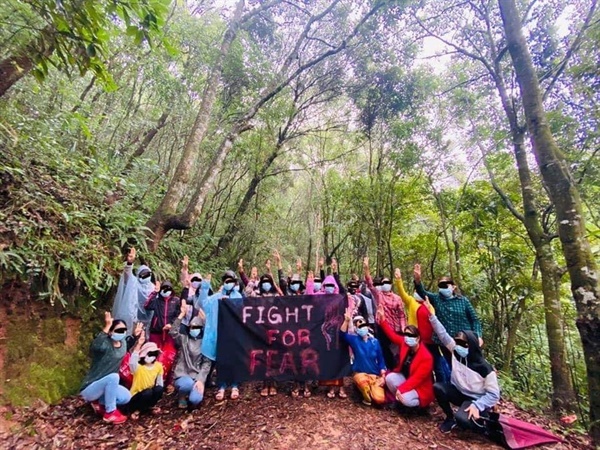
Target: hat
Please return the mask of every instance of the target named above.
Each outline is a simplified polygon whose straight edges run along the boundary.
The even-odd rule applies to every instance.
[[[356,325],[356,322],[361,321],[362,321],[364,326],[368,325],[367,324],[367,323],[363,316],[358,315],[353,318],[353,324]]]
[[[195,326],[203,326],[204,324],[204,320],[201,318],[197,316],[195,316],[190,322],[190,327]]]
[[[227,270],[223,275],[221,280],[223,283],[226,279],[230,279],[237,280],[236,273],[231,270]]]
[[[155,351],[161,352],[161,351],[154,342],[146,342],[142,347],[139,353],[140,358],[143,358],[148,355],[148,353]]]
[[[170,281],[168,280],[166,280],[161,283],[160,288],[162,290],[167,287],[173,289],[173,287]]]

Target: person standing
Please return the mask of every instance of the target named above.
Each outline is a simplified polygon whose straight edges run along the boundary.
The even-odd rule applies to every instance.
[[[461,295],[457,287],[452,279],[448,277],[443,277],[438,280],[438,293],[425,290],[421,278],[421,267],[419,263],[414,266],[414,277],[415,289],[418,295],[423,299],[428,298],[435,311],[436,316],[450,335],[454,336],[460,331],[473,331],[478,338],[480,347],[483,345],[481,323],[475,310],[467,297]],[[442,352],[448,364],[451,364],[452,358],[452,354],[444,345],[440,345],[439,337],[435,336],[433,341],[438,345],[438,349]]]
[[[392,292],[392,283],[389,278],[383,277],[378,284],[378,286],[374,286],[373,280],[370,273],[369,262],[369,257],[363,258],[363,265],[365,281],[369,290],[374,294],[378,310],[382,309],[389,324],[395,333],[402,333],[406,325],[406,318],[402,301],[398,295]],[[394,367],[396,359],[393,350],[393,344],[384,332],[379,332],[377,336],[381,344],[384,356],[385,362],[388,367]]]

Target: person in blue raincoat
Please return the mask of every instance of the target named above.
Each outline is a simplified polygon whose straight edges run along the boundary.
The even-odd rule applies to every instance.
[[[133,275],[133,264],[136,258],[136,250],[132,247],[127,255],[126,262],[123,272],[120,278],[112,310],[113,317],[118,317],[126,322],[128,330],[133,330],[135,322],[141,322],[146,330],[146,337],[148,337],[149,329],[149,325],[152,319],[153,311],[144,310],[144,304],[151,293],[155,291],[155,286],[153,280],[152,272],[148,266],[144,265],[140,265],[137,270],[136,275]]]

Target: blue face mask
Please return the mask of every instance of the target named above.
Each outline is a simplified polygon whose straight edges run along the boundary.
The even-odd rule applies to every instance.
[[[233,291],[238,292],[239,292],[240,288],[240,286],[236,284],[233,288]]]
[[[201,283],[203,282],[200,281],[195,281],[191,283],[192,287],[195,289],[199,289],[201,287]]]
[[[381,285],[381,291],[384,292],[389,292],[393,289],[392,288],[391,284],[385,284]]]
[[[446,288],[440,288],[439,287],[438,292],[445,297],[452,297],[453,293],[453,289],[450,287]]]
[[[325,292],[328,294],[333,294],[335,291],[335,287],[331,286],[326,286],[325,288]]]
[[[455,346],[454,350],[461,358],[465,358],[468,356],[469,350],[470,349],[460,346],[456,345],[458,346]]]
[[[271,290],[272,286],[272,284],[268,282],[265,282],[261,284],[261,286],[263,291],[268,292]]]
[[[367,336],[367,335],[369,331],[367,326],[363,326],[365,327],[358,328],[356,332],[357,332],[358,336],[363,337]]]
[[[290,285],[290,290],[294,292],[298,292],[300,288],[300,284],[295,283]]]
[[[225,283],[223,287],[225,291],[232,291],[235,284],[232,282],[228,282],[230,283]]]
[[[199,329],[191,329],[189,332],[190,337],[194,338],[194,339],[198,337],[200,334],[201,330]]]
[[[414,347],[416,346],[418,342],[417,341],[418,338],[409,336],[404,336],[404,342],[410,347]]]
[[[121,341],[126,338],[126,333],[114,333],[114,331],[111,335],[111,339],[115,341]]]
[[[314,291],[320,291],[322,286],[322,283],[318,282],[315,282],[314,285]]]

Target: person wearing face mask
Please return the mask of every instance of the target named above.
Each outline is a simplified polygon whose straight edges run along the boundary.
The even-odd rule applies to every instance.
[[[439,348],[433,339],[434,334],[429,319],[429,314],[428,307],[423,298],[415,291],[412,296],[406,292],[403,283],[400,269],[396,267],[394,275],[394,285],[402,300],[405,306],[407,314],[407,324],[416,326],[419,330],[420,336],[420,342],[426,346],[434,359],[434,370],[436,381],[449,381],[450,373],[450,368]],[[435,313],[430,303],[429,305]]]
[[[241,307],[242,301],[242,296],[239,290],[234,290],[238,282],[235,274],[232,270],[228,270],[223,275],[221,279],[222,283],[221,289],[215,294],[202,301],[202,308],[206,315],[206,324],[202,349],[202,353],[214,363],[216,362],[217,345],[218,315],[219,301],[223,299],[228,299]],[[221,401],[225,398],[226,383],[222,383],[218,388],[216,396],[216,401]],[[231,384],[231,399],[235,400],[239,398],[239,390],[238,383],[235,382]]]
[[[344,321],[340,328],[340,335],[342,339],[346,341],[353,351],[354,356],[354,360],[352,364],[353,376],[353,381],[357,386],[363,397],[362,403],[366,405],[371,405],[372,403],[381,404],[385,403],[385,393],[384,388],[386,371],[387,371],[381,347],[377,339],[370,335],[368,325],[364,319],[359,316],[355,317],[353,322],[357,335],[351,334],[348,331],[351,320],[351,313],[348,308],[344,316]]]
[[[112,316],[122,318],[127,324],[128,330],[133,330],[135,322],[142,322],[148,331],[153,312],[144,309],[144,305],[148,297],[155,289],[150,268],[145,265],[140,265],[137,270],[137,275],[133,276],[133,264],[136,258],[136,249],[132,247],[127,254],[125,267],[119,281],[112,311]]]
[[[250,297],[270,297],[279,295],[278,291],[274,282],[272,275],[265,273],[259,278],[256,289],[251,293]],[[277,395],[277,390],[275,381],[271,380],[265,380],[262,384],[260,391],[260,396],[265,397]]]
[[[376,287],[370,274],[369,257],[363,258],[363,266],[365,281],[369,289],[375,298],[378,310],[382,309],[388,322],[396,333],[401,333],[404,329],[406,325],[406,318],[402,301],[398,295],[392,292],[392,283],[390,279],[386,277],[381,278],[380,283]],[[396,358],[394,354],[395,346],[384,333],[380,332],[377,336],[381,344],[386,364],[390,367],[394,365]]]
[[[128,389],[120,385],[118,372],[127,351],[134,346],[136,341],[142,333],[142,324],[137,325],[132,336],[127,336],[127,328],[125,320],[113,319],[111,313],[105,312],[105,324],[103,330],[95,337],[90,346],[90,352],[92,360],[91,366],[81,385],[80,394],[86,402],[90,402],[95,412],[103,416],[103,421],[115,424],[124,423],[128,418],[117,409],[117,405],[127,404],[131,400],[131,395]]]
[[[206,382],[213,364],[209,358],[202,354],[202,348],[206,317],[202,309],[198,310],[198,315],[192,318],[188,333],[181,333],[179,325],[190,309],[186,302],[181,302],[180,311],[169,333],[174,340],[179,351],[177,361],[174,370],[174,386],[178,393],[178,407],[184,409],[190,406],[195,407],[203,401]]]
[[[480,340],[479,345],[483,346],[482,335],[482,328],[481,323],[475,310],[471,304],[468,298],[458,293],[457,287],[451,279],[447,277],[442,277],[438,283],[438,292],[436,293],[425,290],[421,281],[421,268],[419,264],[414,265],[414,281],[416,291],[421,298],[427,297],[434,308],[437,316],[444,327],[451,336],[455,336],[460,331],[468,330],[474,332]],[[440,348],[449,364],[452,362],[452,356],[445,346],[441,344]],[[434,339],[435,344],[439,343]]]
[[[500,390],[495,370],[490,363],[486,361],[482,353],[478,337],[472,330],[459,330],[453,339],[435,314],[430,313],[430,321],[434,330],[440,341],[452,354],[452,366],[450,382],[435,382],[434,387],[435,397],[447,417],[439,426],[441,433],[449,433],[457,424],[463,428],[478,430],[482,429],[482,424],[477,423],[480,417],[487,417],[490,411],[500,399]],[[460,406],[455,416],[451,404]]]
[[[162,364],[156,360],[161,353],[155,343],[149,342],[145,343],[145,337],[142,335],[134,347],[129,363],[131,371],[133,375],[133,382],[130,391],[132,397],[127,406],[131,419],[136,420],[140,414],[149,411],[154,415],[160,414],[160,409],[156,405],[163,395],[163,377],[164,369]]]
[[[392,372],[388,373],[385,379],[388,390],[395,395],[396,400],[406,407],[413,408],[417,407],[425,408],[434,401],[433,383],[431,374],[433,369],[433,358],[427,349],[422,343],[419,329],[413,325],[406,326],[402,334],[396,333],[385,319],[384,311],[379,310],[377,317],[380,328],[392,342],[398,345],[400,350],[398,363]]]
[[[203,300],[213,293],[209,286],[202,284],[202,275],[199,273],[195,273],[189,274],[189,259],[187,255],[182,260],[181,278],[180,280],[183,287],[180,298],[185,301],[190,307],[186,316],[182,321],[180,331],[185,335],[189,330],[189,323],[192,318],[196,316],[201,306]]]
[[[163,363],[166,382],[165,385],[170,385],[171,377],[171,371],[176,355],[175,343],[169,334],[169,332],[180,308],[181,300],[174,295],[172,284],[168,281],[163,281],[158,292],[152,292],[145,304],[143,308],[155,312],[150,327],[150,334],[149,341],[155,343],[161,351],[159,362]]]

